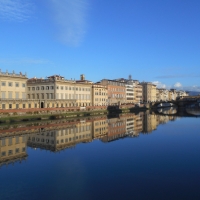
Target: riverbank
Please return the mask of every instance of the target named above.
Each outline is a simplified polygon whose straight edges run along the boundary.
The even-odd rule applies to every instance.
[[[123,106],[103,107],[88,108],[84,110],[80,110],[71,108],[67,110],[63,108],[51,109],[39,109],[13,110],[7,110],[1,111],[0,116],[0,123],[5,123],[24,122],[28,121],[47,120],[61,119],[70,118],[75,118],[80,117],[91,116],[106,115],[116,113],[127,113],[137,111],[144,111],[148,109],[144,106],[142,107],[124,106],[123,104]]]

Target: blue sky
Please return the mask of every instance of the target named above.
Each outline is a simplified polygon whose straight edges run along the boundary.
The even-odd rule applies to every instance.
[[[0,0],[0,67],[2,71],[27,72],[29,78],[34,77],[44,77],[56,74],[64,75],[67,79],[79,79],[80,74],[84,73],[87,79],[94,81],[98,81],[104,78],[114,79],[115,78],[127,78],[130,73],[133,79],[141,81],[151,81],[168,88],[176,86],[180,89],[188,89],[200,91],[200,0],[194,0],[97,0]]]

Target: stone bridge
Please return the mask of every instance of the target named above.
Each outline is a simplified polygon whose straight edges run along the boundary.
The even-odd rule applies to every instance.
[[[200,96],[185,96],[187,97],[182,97],[176,100],[166,101],[152,102],[150,103],[150,107],[156,107],[160,104],[162,103],[166,104],[167,103],[171,103],[176,106],[180,107],[184,107],[192,104],[199,103],[200,103]],[[163,107],[165,107],[164,105]]]

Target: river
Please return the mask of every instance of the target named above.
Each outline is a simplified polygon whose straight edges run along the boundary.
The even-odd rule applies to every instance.
[[[157,113],[144,112],[136,113],[130,113],[126,115],[106,116],[65,120],[44,121],[19,124],[1,124],[0,127],[0,199],[24,200],[50,199],[69,199],[94,200],[111,199],[177,199],[200,199],[200,118],[195,115],[190,115],[182,117],[178,116],[175,111],[169,112],[159,110]]]

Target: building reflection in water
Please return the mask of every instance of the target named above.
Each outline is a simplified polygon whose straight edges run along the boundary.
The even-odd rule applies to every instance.
[[[88,122],[84,120],[83,120],[76,124],[69,124],[57,126],[41,128],[39,132],[35,134],[32,134],[28,135],[28,138],[27,145],[31,147],[45,149],[50,150],[56,152],[67,148],[72,147],[81,142],[88,142],[92,141],[92,126],[91,122]]]
[[[24,161],[27,157],[26,147],[27,147],[26,137],[28,137],[25,135],[8,135],[4,137],[1,137],[0,148],[0,166],[4,165],[13,164],[16,162],[20,162]]]
[[[67,148],[71,148],[75,146],[80,143],[85,143],[93,141],[95,139],[99,139],[103,142],[109,142],[117,140],[121,138],[130,137],[138,137],[140,133],[150,133],[155,130],[159,124],[164,124],[171,120],[175,120],[176,116],[150,114],[148,110],[147,112],[143,113],[143,112],[136,114],[131,113],[124,115],[124,114],[114,118],[107,118],[107,116],[95,117],[96,118],[75,119],[70,121],[64,120],[57,120],[45,122],[39,122],[24,124],[14,125],[16,126],[11,125],[8,127],[4,126],[0,126],[0,166],[22,161],[26,159],[28,155],[26,150],[27,146],[33,148],[38,148],[52,151],[53,152],[57,152]]]

